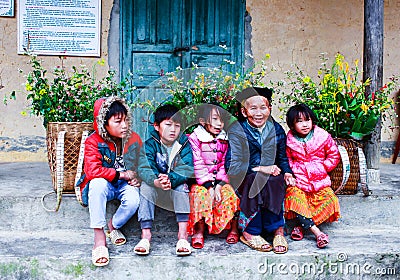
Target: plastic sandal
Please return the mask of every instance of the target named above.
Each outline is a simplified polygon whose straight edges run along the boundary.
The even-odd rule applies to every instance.
[[[251,248],[258,251],[265,252],[269,252],[273,249],[270,243],[268,243],[265,239],[260,236],[251,236],[253,237],[249,240],[248,240],[242,235],[239,240]],[[267,245],[268,247],[266,248],[263,246]]]
[[[179,239],[176,245],[176,254],[179,256],[186,256],[191,254],[191,251],[189,242],[185,239]],[[184,251],[180,251],[183,249],[185,249]]]
[[[304,236],[303,231],[303,229],[299,226],[295,226],[297,227],[294,227],[291,233],[291,238],[294,240],[298,241],[302,240]]]
[[[192,247],[196,249],[202,249],[204,246],[204,236],[200,237],[192,237],[191,239]]]
[[[109,255],[108,248],[104,246],[99,246],[92,250],[92,262],[94,266],[100,267],[105,266],[109,264]],[[106,259],[106,262],[98,262],[102,259]]]
[[[287,252],[288,250],[288,244],[284,236],[280,235],[275,235],[273,241],[273,249],[274,253],[279,254],[283,254]],[[283,247],[286,249],[283,251],[277,251],[276,248],[278,247]]]
[[[117,246],[122,245],[126,243],[126,239],[125,237],[120,230],[115,229],[112,231],[107,231],[106,234],[107,237],[110,238],[111,242],[115,245]],[[118,240],[122,240],[123,241],[121,241]]]
[[[317,236],[317,247],[320,248],[325,248],[329,243],[329,238],[327,234],[323,233],[321,233],[321,234]]]
[[[232,231],[227,235],[226,240],[226,242],[229,244],[234,244],[238,243],[239,239],[239,234],[235,232],[232,232]]]
[[[144,239],[144,238],[139,241],[139,242],[134,248],[134,253],[136,253],[138,255],[148,255],[150,251],[150,243],[148,239]],[[144,252],[137,250],[140,248],[146,249],[145,250]]]

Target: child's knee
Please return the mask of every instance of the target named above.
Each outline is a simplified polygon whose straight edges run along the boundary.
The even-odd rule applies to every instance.
[[[93,178],[89,183],[89,197],[93,195],[96,195],[105,194],[107,189],[108,189],[108,182],[106,179],[102,178]]]

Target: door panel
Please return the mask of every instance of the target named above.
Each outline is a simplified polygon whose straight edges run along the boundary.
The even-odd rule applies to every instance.
[[[237,63],[224,66],[225,71],[241,71],[241,65],[243,61],[244,39],[244,22],[245,2],[238,0],[121,0],[121,11],[122,41],[120,65],[122,77],[132,71],[138,88],[145,87],[148,83],[158,78],[161,71],[174,71],[179,65],[183,68],[191,67],[193,63],[201,67],[215,67],[221,65],[226,59]],[[180,48],[182,51],[173,51]]]

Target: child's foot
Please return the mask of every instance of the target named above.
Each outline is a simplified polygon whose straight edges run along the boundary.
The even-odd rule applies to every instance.
[[[110,219],[110,220],[108,223],[108,229],[109,229],[106,234],[106,236],[110,238],[111,242],[115,245],[122,245],[126,243],[126,239],[125,237],[120,230],[114,228],[112,224],[112,219]]]
[[[191,243],[193,248],[198,249],[202,249],[204,246],[204,231],[205,227],[204,222],[202,219],[195,224],[195,231],[191,239]]]
[[[325,248],[329,243],[329,239],[328,235],[322,232],[322,233],[318,235],[316,239],[318,249],[319,248]]]
[[[226,242],[229,244],[236,244],[239,240],[239,233],[237,231],[233,230],[231,230],[227,236],[226,238]]]
[[[293,240],[298,241],[302,240],[304,236],[302,227],[298,226],[294,227],[291,233],[291,237]]]
[[[189,242],[185,239],[179,239],[176,245],[176,254],[179,256],[186,256],[191,254],[191,251]]]
[[[141,255],[145,255],[149,254],[150,248],[150,243],[152,235],[151,234],[151,229],[142,229],[142,238],[138,244],[134,247],[134,252],[137,254]]]
[[[94,246],[92,252],[92,263],[96,266],[104,266],[108,264],[109,262],[109,257],[108,250],[106,246],[106,237],[103,229],[94,229]]]

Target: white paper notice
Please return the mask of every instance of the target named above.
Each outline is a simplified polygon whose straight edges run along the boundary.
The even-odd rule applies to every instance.
[[[55,55],[96,56],[100,56],[100,30],[101,0],[19,0],[18,23],[18,53],[22,54],[28,51],[38,54]]]
[[[0,16],[10,16],[10,17],[14,16],[14,0],[0,0]]]

